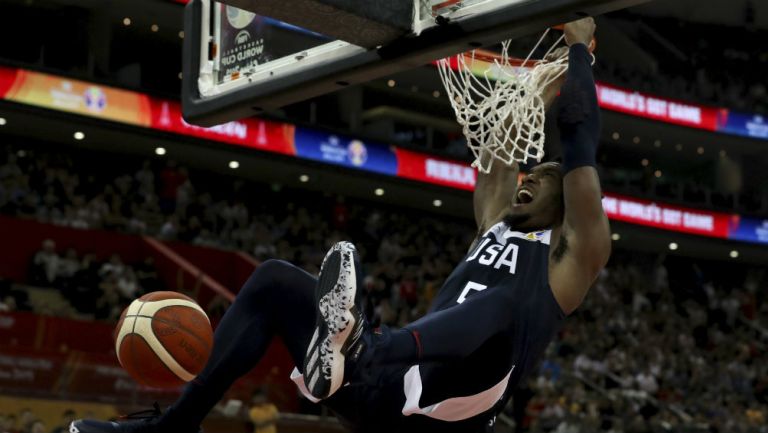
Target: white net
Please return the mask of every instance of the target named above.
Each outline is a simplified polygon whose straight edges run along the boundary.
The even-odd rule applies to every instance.
[[[515,162],[526,163],[532,158],[539,163],[544,155],[544,140],[545,106],[541,91],[563,75],[567,68],[568,50],[555,50],[565,37],[561,37],[546,53],[541,61],[530,60],[531,55],[542,43],[550,30],[547,30],[526,59],[521,62],[509,55],[510,41],[502,42],[502,54],[494,58],[489,68],[487,60],[480,60],[481,55],[477,51],[461,54],[438,61],[440,75],[469,147],[475,158],[473,166],[482,172],[489,173],[495,158],[510,166]],[[477,73],[478,67],[484,68],[482,73]]]

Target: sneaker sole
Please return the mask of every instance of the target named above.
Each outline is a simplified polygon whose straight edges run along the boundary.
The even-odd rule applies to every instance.
[[[356,270],[354,264],[355,247],[349,242],[339,242],[327,254],[322,265],[316,293],[317,316],[315,331],[305,356],[304,377],[307,388],[315,398],[324,399],[336,392],[342,385],[344,377],[344,368],[347,351],[353,337],[353,331],[359,323],[354,303],[356,292]]]

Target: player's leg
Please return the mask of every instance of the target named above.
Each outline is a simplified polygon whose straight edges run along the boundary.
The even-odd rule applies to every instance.
[[[309,342],[314,322],[314,296],[317,279],[307,272],[285,261],[271,260],[262,264],[246,283],[216,330],[211,358],[205,368],[195,380],[187,385],[181,397],[170,407],[161,420],[164,424],[196,429],[211,409],[235,381],[256,366],[263,356],[275,335],[281,336],[297,367],[303,365],[304,351]]]
[[[316,278],[287,262],[272,260],[264,263],[251,275],[224,316],[215,333],[212,354],[205,368],[195,380],[186,386],[182,395],[167,412],[149,422],[109,423],[94,421],[76,421],[73,426],[78,433],[127,432],[197,432],[201,422],[235,380],[252,369],[261,359],[276,334],[282,337],[297,366],[302,366],[305,352],[315,327],[314,314]]]

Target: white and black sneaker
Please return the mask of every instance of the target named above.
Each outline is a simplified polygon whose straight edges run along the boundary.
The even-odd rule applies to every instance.
[[[366,328],[364,317],[356,306],[355,302],[362,277],[358,256],[354,245],[348,242],[338,242],[327,254],[322,265],[316,291],[316,302],[317,310],[315,331],[305,356],[303,373],[306,387],[315,398],[324,399],[334,394],[345,382],[345,361],[356,356],[350,353],[353,348],[358,356],[364,345],[357,344]]]

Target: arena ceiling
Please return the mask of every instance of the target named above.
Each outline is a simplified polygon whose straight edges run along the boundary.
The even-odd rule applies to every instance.
[[[768,29],[768,2],[761,0],[658,0],[630,9],[632,13],[657,17],[670,17],[685,21],[741,27],[750,24],[764,30]]]

